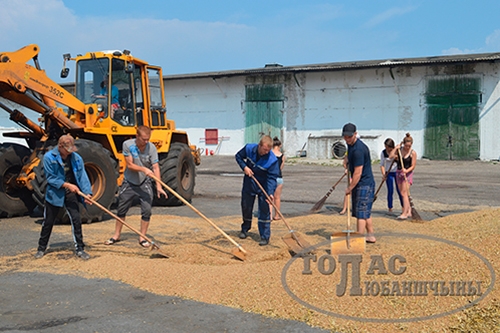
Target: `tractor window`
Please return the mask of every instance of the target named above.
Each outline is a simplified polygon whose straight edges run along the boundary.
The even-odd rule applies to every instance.
[[[160,81],[159,72],[151,69],[149,69],[148,72],[149,81],[150,99],[150,103],[151,107],[162,107],[161,88],[159,81]]]
[[[158,68],[148,67],[148,82],[150,98],[150,118],[151,126],[165,126],[166,120],[166,111],[164,107],[163,96],[163,79],[161,73],[161,69]]]
[[[109,107],[107,98],[101,95],[103,88],[103,82],[106,78],[106,76],[109,71],[109,60],[106,58],[101,58],[99,59],[87,59],[78,61],[77,67],[75,91],[77,98],[86,104],[95,103],[102,105],[105,117],[107,117]],[[97,97],[101,96],[101,98]]]
[[[113,120],[124,126],[135,126],[136,124],[140,125],[143,123],[141,110],[144,104],[142,100],[141,66],[135,66],[133,72],[129,72],[125,71],[125,61],[118,59],[113,59],[112,63],[112,74],[113,78],[112,83],[118,90],[118,101],[115,106],[115,111],[113,115]]]
[[[134,73],[134,82],[135,94],[136,102],[135,115],[137,123],[139,126],[144,124],[143,117],[144,102],[143,97],[142,86],[143,88],[140,69],[137,69]]]

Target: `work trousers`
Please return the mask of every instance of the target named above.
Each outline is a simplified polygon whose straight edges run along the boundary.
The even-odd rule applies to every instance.
[[[41,231],[38,246],[38,251],[45,251],[47,248],[51,233],[56,219],[61,208],[65,208],[71,222],[73,239],[76,251],[83,251],[84,247],[82,231],[82,227],[77,194],[67,192],[65,196],[64,207],[56,207],[47,202],[45,203],[44,214],[44,220]]]
[[[387,176],[386,182],[387,188],[387,198],[388,208],[391,209],[393,208],[393,200],[394,188],[395,186],[401,205],[402,208],[403,206],[403,201],[399,188],[396,183],[396,172],[389,172]],[[396,186],[393,185],[396,184]]]
[[[253,213],[253,208],[256,195],[258,199],[258,228],[261,239],[269,240],[271,232],[270,213],[270,208],[265,196],[262,192],[258,193],[258,194],[246,192],[242,192],[241,203],[243,222],[241,227],[243,232],[247,233],[251,229]]]

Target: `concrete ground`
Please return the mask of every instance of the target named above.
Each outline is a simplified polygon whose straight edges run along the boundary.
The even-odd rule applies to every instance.
[[[156,332],[322,332],[300,322],[272,319],[230,308],[179,299],[174,297],[158,296],[115,281],[103,279],[87,279],[82,277],[31,272],[27,273],[13,270],[0,275],[0,332],[134,332],[142,330]],[[442,216],[491,207],[500,207],[500,164],[496,162],[427,161],[419,159],[411,192],[416,209],[425,220],[429,221]],[[208,218],[239,215],[242,174],[232,156],[205,156],[197,170],[195,195],[192,204]],[[285,216],[308,216],[310,208],[325,195],[342,174],[343,170],[338,161],[314,161],[301,158],[291,158],[285,166],[282,211]],[[40,221],[40,217],[18,217],[0,220],[0,256],[13,256],[19,253],[35,250],[38,233],[27,227]],[[318,214],[337,214],[342,207],[343,193],[346,183],[342,181],[332,193]],[[397,204],[393,215],[387,213],[385,187],[383,186],[374,205],[373,216],[395,217],[400,211]],[[175,207],[155,207],[153,214],[169,214],[187,216],[198,216],[188,206]],[[378,165],[372,165],[378,185],[381,178]],[[51,243],[67,241],[53,236]],[[134,207],[129,214],[137,214],[140,208]]]
[[[414,174],[414,183],[411,187],[411,195],[416,209],[424,220],[432,220],[438,217],[490,207],[500,207],[499,187],[500,183],[500,162],[464,161],[439,161],[419,160]],[[284,184],[282,198],[282,213],[286,216],[307,216],[313,205],[321,199],[342,176],[343,168],[339,160],[312,160],[304,158],[289,158],[283,172]],[[205,156],[197,170],[194,205],[207,216],[216,217],[240,214],[240,194],[242,182],[242,173],[232,156]],[[319,214],[336,214],[342,209],[344,192],[347,183],[345,177],[328,198]],[[402,212],[395,194],[394,199],[394,213],[388,214],[385,183],[381,188],[373,207],[373,216],[397,216]],[[179,207],[157,208],[173,211],[177,214],[194,214],[187,206]],[[372,168],[378,189],[382,176],[378,164],[373,164]]]

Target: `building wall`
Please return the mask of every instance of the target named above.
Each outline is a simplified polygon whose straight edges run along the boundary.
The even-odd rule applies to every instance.
[[[284,85],[285,98],[283,113],[283,146],[287,156],[294,156],[305,146],[308,158],[332,158],[331,145],[340,140],[342,124],[354,122],[362,139],[370,148],[373,159],[378,159],[384,140],[389,136],[399,143],[408,131],[414,139],[414,148],[420,158],[425,153],[424,138],[427,111],[425,97],[426,83],[429,78],[446,77],[462,75],[479,77],[481,81],[480,130],[480,158],[484,160],[498,159],[500,155],[499,136],[496,127],[500,119],[500,99],[498,65],[494,63],[479,63],[464,65],[443,65],[364,69],[291,73],[252,74],[220,78],[174,79],[165,81],[168,117],[175,120],[177,127],[187,131],[193,143],[206,150],[225,155],[233,154],[245,144],[245,85],[279,83]],[[206,128],[219,130],[220,145],[206,145],[204,141]]]
[[[498,127],[500,123],[500,89],[499,68],[498,64],[488,66],[484,65],[483,76],[484,80],[482,106],[479,117],[480,125],[480,158],[483,160],[487,160],[500,159],[500,132]]]

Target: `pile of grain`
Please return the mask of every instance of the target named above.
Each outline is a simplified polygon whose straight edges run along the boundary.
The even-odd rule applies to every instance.
[[[281,221],[273,221],[271,244],[265,247],[258,246],[259,237],[255,225],[248,238],[242,241],[237,238],[240,221],[239,215],[212,220],[250,253],[245,263],[236,259],[230,254],[234,246],[202,219],[153,215],[148,234],[158,242],[162,251],[170,255],[169,260],[139,246],[137,235],[125,229],[120,243],[108,247],[102,243],[113,234],[114,220],[84,225],[84,237],[91,260],[83,261],[75,258],[70,247],[52,247],[42,260],[32,260],[34,251],[0,259],[0,270],[41,271],[57,274],[73,274],[90,278],[97,277],[122,281],[138,288],[162,295],[171,295],[204,302],[228,306],[273,317],[300,320],[311,325],[342,332],[406,331],[423,332],[450,331],[459,332],[484,327],[498,330],[498,319],[500,292],[497,286],[475,306],[466,310],[430,320],[396,322],[398,318],[427,316],[457,308],[475,300],[478,296],[434,297],[371,297],[335,296],[334,274],[327,276],[314,271],[312,275],[302,274],[303,266],[298,259],[290,267],[284,280],[298,298],[318,308],[342,315],[331,316],[324,312],[316,311],[300,303],[286,292],[282,282],[283,269],[292,257],[280,237],[289,232]],[[491,284],[491,272],[474,254],[453,244],[458,244],[471,249],[482,256],[492,265],[494,272],[500,272],[499,208],[450,216],[422,224],[379,218],[374,220],[376,232],[383,235],[376,243],[367,245],[363,258],[362,279],[383,280],[481,280],[483,287]],[[345,230],[346,217],[326,213],[286,219],[292,226],[306,236],[311,244],[323,243],[334,232]],[[409,271],[400,277],[393,275],[374,275],[370,278],[364,273],[372,255],[381,255],[386,262],[393,254],[404,254]],[[440,242],[418,237],[393,237],[394,232],[436,237],[453,243]],[[378,323],[345,319],[341,316],[383,319],[392,319],[393,323]],[[328,253],[329,246],[321,245],[316,252],[317,257]],[[57,226],[53,232],[69,234],[69,226]],[[128,216],[127,221],[137,228],[139,216]]]

